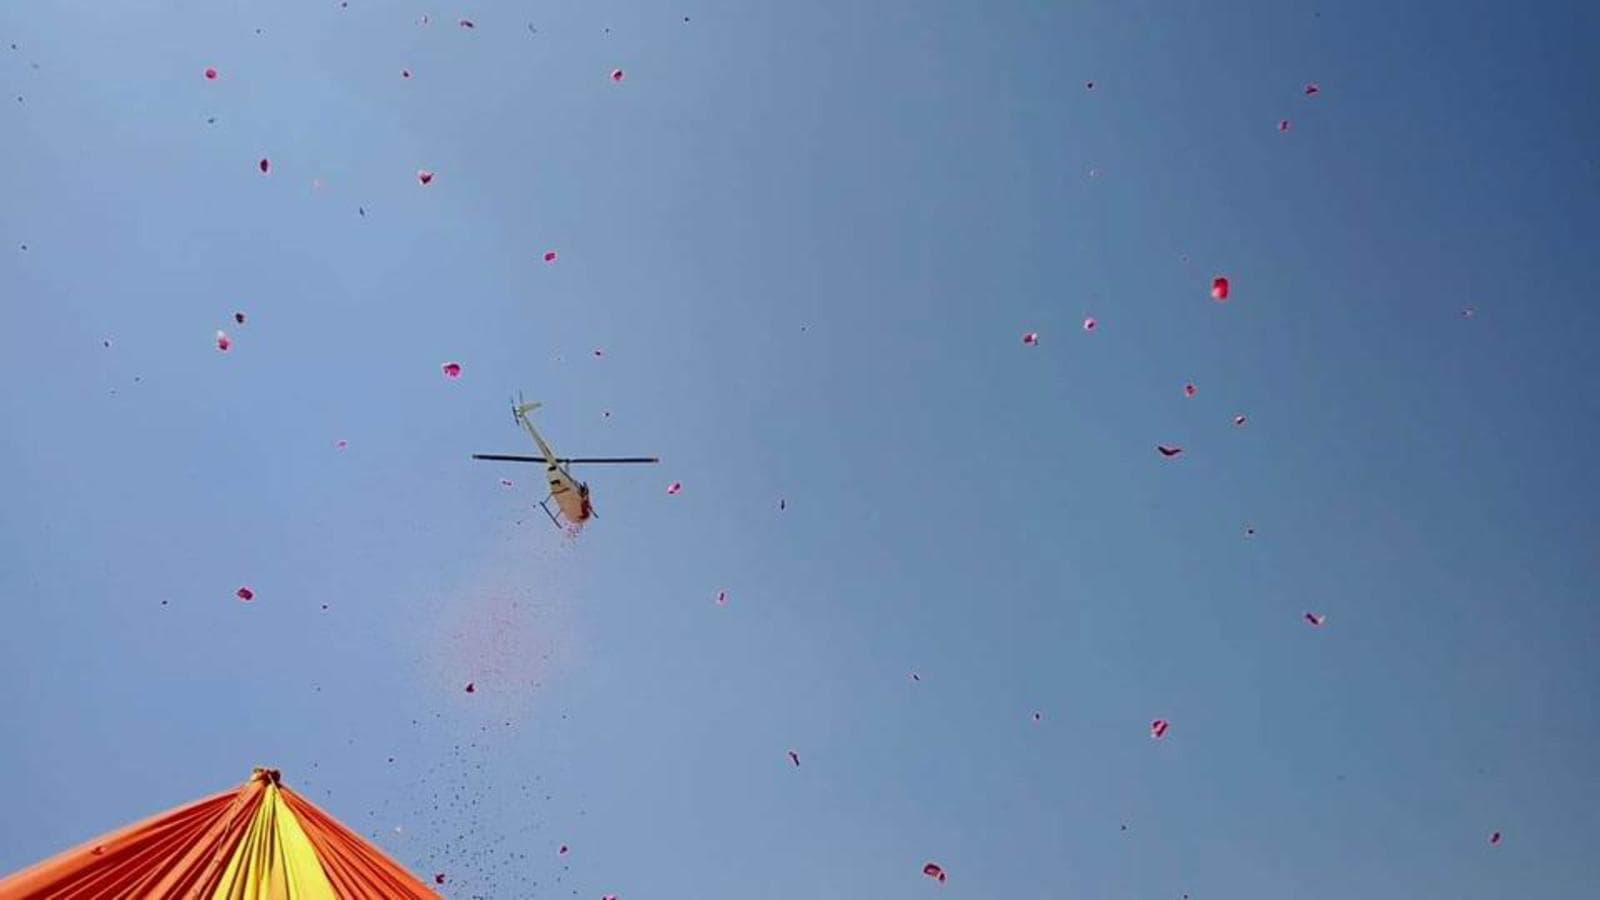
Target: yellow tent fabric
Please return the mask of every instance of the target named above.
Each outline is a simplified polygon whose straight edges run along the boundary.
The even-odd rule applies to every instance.
[[[280,783],[278,771],[258,768],[242,788],[200,800],[99,838],[0,880],[0,900],[107,900],[115,898],[182,898],[186,900],[420,900],[439,896],[373,846]]]

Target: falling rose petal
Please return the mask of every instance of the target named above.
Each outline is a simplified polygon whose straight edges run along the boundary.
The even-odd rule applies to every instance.
[[[1195,397],[1198,392],[1196,385],[1189,383],[1184,386],[1184,393],[1186,397],[1191,398]]]
[[[1028,332],[1023,335],[1022,340],[1023,344],[1027,346],[1034,346],[1038,344],[1039,336],[1038,332]]]
[[[725,606],[727,603],[727,595],[726,591],[719,591],[716,597],[716,604],[719,606]]]
[[[472,29],[475,28],[475,24],[469,19],[461,19],[459,22],[460,27],[468,29]]]
[[[1097,327],[1097,321],[1092,316],[1084,319],[1082,327],[1085,332],[1093,332]]]
[[[1169,725],[1167,721],[1163,719],[1155,719],[1151,724],[1150,730],[1152,739],[1162,739],[1165,735],[1168,729]]]
[[[458,379],[462,373],[462,366],[456,362],[447,362],[441,365],[441,370],[444,376],[450,379]]]
[[[237,599],[243,602],[249,602],[253,601],[255,594],[253,590],[247,586],[242,586],[235,591]]]
[[[446,877],[445,873],[436,873],[434,876],[435,883],[441,885],[446,883]]]
[[[218,350],[222,352],[226,352],[230,350],[232,343],[231,339],[225,332],[218,330],[215,337],[215,343]]]
[[[204,70],[204,77],[208,80],[216,80],[218,77],[218,71],[213,67],[209,67]]]
[[[411,79],[411,72],[407,69],[402,69],[402,75],[403,79]]]
[[[1281,132],[1286,132],[1290,130],[1292,126],[1290,120],[1285,119],[1278,122],[1278,130]]]
[[[1313,83],[1307,83],[1304,89],[1304,94],[1307,96],[1313,96],[1321,92],[1318,83],[1311,82]]]
[[[667,487],[667,495],[676,495],[680,493],[682,489],[682,485],[681,482],[673,482]]]
[[[464,692],[470,694],[475,693],[475,682],[469,681],[464,688]]]
[[[611,73],[610,77],[613,82],[618,83],[622,82],[626,76],[622,69],[614,69]]]
[[[267,174],[270,169],[270,160],[267,158],[261,158],[258,164],[258,168],[262,174]]]
[[[1501,843],[1502,835],[1500,832],[1496,831],[1489,836],[1489,844],[1492,846],[1497,846]]]
[[[1304,613],[1304,620],[1311,625],[1315,627],[1320,627],[1326,622],[1326,616],[1311,612]]]
[[[566,855],[569,851],[568,845],[562,844],[558,850],[558,855]]]
[[[501,486],[508,488],[513,487],[513,482],[508,479],[500,479]]]
[[[1240,414],[1233,417],[1233,425],[1236,427],[1243,427],[1247,421],[1247,416]]]
[[[233,317],[235,322],[240,325],[244,324],[246,320],[246,315],[242,312],[234,312]]]
[[[947,878],[946,873],[940,865],[933,862],[928,862],[922,869],[924,875],[937,881],[942,884],[946,882]]]
[[[920,682],[920,675],[916,672],[910,672],[910,677],[914,682]]]
[[[337,450],[345,450],[348,446],[348,441],[344,439],[337,439],[334,445]]]
[[[796,767],[800,766],[800,761],[796,751],[790,750],[787,754],[792,764]]]
[[[425,170],[419,170],[417,174],[417,178],[420,184],[425,186],[431,183],[435,175],[431,171]]]
[[[1211,288],[1211,297],[1218,302],[1224,302],[1228,299],[1230,292],[1230,283],[1228,278],[1223,276],[1216,276],[1213,280]]]
[[[1183,449],[1177,446],[1157,445],[1158,452],[1164,457],[1169,458],[1175,458],[1182,453]]]
[[[593,355],[598,358],[604,356],[604,352],[601,348],[597,348],[593,350]]]
[[[618,900],[618,895],[612,894],[606,894],[602,896],[601,900]]]
[[[543,260],[547,263],[553,263],[557,261],[557,252],[553,250],[548,250],[543,255]]]

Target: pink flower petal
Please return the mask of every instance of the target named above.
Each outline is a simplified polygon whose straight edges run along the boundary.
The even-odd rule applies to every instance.
[[[1221,275],[1214,277],[1211,288],[1211,296],[1218,302],[1226,302],[1229,296],[1231,289],[1229,279]]]
[[[682,489],[682,485],[681,482],[673,482],[667,487],[667,495],[676,495],[680,493]]]
[[[543,260],[547,263],[553,263],[557,261],[557,252],[553,250],[548,250],[543,255]]]
[[[426,170],[419,170],[417,174],[417,178],[421,185],[425,186],[431,183],[434,177],[433,172]]]
[[[1169,724],[1167,720],[1157,718],[1151,724],[1151,737],[1158,740],[1163,738],[1168,730]]]
[[[1241,427],[1245,425],[1247,421],[1247,417],[1242,414],[1238,414],[1233,419],[1233,425],[1236,427]]]
[[[797,767],[800,765],[800,760],[796,751],[790,750],[787,754],[793,765]]]
[[[618,896],[615,894],[606,894],[602,896],[601,900],[618,900]]]
[[[1034,346],[1038,344],[1039,336],[1038,332],[1028,332],[1023,335],[1022,342],[1027,346]]]
[[[614,69],[611,73],[610,77],[613,82],[619,83],[623,81],[625,77],[623,70],[619,69]]]
[[[1500,832],[1496,831],[1490,835],[1489,842],[1490,846],[1497,846],[1501,843],[1502,835]]]
[[[204,77],[208,80],[216,80],[218,77],[218,70],[212,67],[209,67],[204,70]]]
[[[558,850],[558,855],[566,855],[569,851],[568,845],[562,844]]]
[[[338,439],[335,443],[335,448],[339,450],[343,450],[347,448],[348,444],[348,441],[344,439]]]
[[[1281,132],[1286,132],[1290,130],[1292,126],[1290,120],[1285,119],[1278,122],[1278,130]]]
[[[716,604],[719,606],[725,606],[727,603],[727,593],[725,590],[719,591],[716,597]]]
[[[1158,452],[1164,457],[1169,458],[1175,458],[1182,453],[1183,449],[1177,446],[1157,445]]]
[[[267,158],[261,158],[258,164],[259,169],[262,174],[267,174],[270,169],[270,160]]]
[[[464,688],[464,692],[470,694],[475,693],[475,682],[469,681]]]
[[[1085,332],[1091,332],[1097,328],[1097,322],[1092,316],[1084,319],[1082,327]]]
[[[1311,612],[1305,612],[1304,617],[1306,622],[1315,627],[1320,627],[1326,622],[1326,616]]]
[[[1192,398],[1196,396],[1198,392],[1196,385],[1189,383],[1184,386],[1184,393],[1186,397]]]
[[[249,602],[253,601],[255,594],[253,590],[247,586],[241,586],[235,592],[238,599],[243,602]]]
[[[922,869],[924,875],[937,881],[942,884],[946,882],[947,878],[946,872],[939,864],[932,862],[928,862]]]
[[[1311,82],[1313,83],[1307,83],[1304,89],[1304,94],[1307,96],[1312,96],[1320,93],[1320,88],[1317,83]]]
[[[452,379],[458,379],[462,373],[462,366],[456,362],[447,362],[441,365],[441,370],[445,377]]]
[[[227,352],[231,347],[232,343],[231,339],[225,332],[218,330],[215,337],[215,341],[217,349],[222,352]]]

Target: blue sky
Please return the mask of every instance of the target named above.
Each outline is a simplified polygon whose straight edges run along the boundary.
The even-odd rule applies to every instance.
[[[421,874],[447,872],[451,897],[1025,897],[1258,898],[1588,896],[1600,881],[1596,573],[1597,332],[1600,14],[1592,5],[1321,3],[475,3],[468,7],[61,0],[0,10],[0,348],[12,377],[0,397],[0,792],[0,872],[243,779],[262,763]],[[538,422],[571,455],[660,454],[658,468],[587,470],[601,520],[574,542],[542,520],[537,470],[469,462],[473,451],[529,452],[506,407],[517,389],[546,402]],[[1228,304],[1207,297],[1214,274],[1233,280]],[[942,889],[920,875],[930,859],[950,872]]]

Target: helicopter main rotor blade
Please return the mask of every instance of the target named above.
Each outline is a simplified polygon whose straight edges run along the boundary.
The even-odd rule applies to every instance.
[[[652,464],[660,462],[658,457],[615,457],[613,458],[556,458],[557,464]],[[479,460],[548,463],[547,457],[535,456],[500,454],[473,454],[471,458]]]
[[[478,460],[545,463],[547,458],[540,456],[511,455],[499,454],[473,454],[472,458]]]

